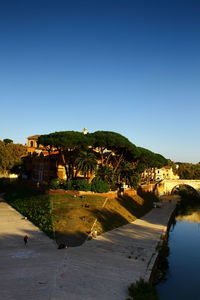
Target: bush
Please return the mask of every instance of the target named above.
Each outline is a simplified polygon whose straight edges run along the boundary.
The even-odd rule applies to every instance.
[[[73,190],[72,181],[73,180],[68,180],[70,181],[62,181],[62,188],[65,190]]]
[[[90,182],[89,184],[86,180],[82,179],[77,179],[70,181],[73,183],[71,183],[73,190],[86,191],[90,191],[91,187]]]
[[[51,180],[49,184],[49,187],[52,189],[56,189],[54,190],[59,189],[61,188],[61,180],[60,182],[59,178],[55,178]]]
[[[49,187],[52,189],[60,189],[71,190],[86,191],[90,191],[91,185],[86,180],[82,179],[76,179],[67,181],[61,180],[57,178],[50,180]]]
[[[146,282],[142,279],[139,280],[129,286],[128,291],[129,289],[129,296],[130,296],[127,300],[147,300],[157,300],[159,299],[158,294],[155,287],[150,284],[151,283]]]
[[[50,182],[49,187],[52,189],[59,189],[61,188],[67,190],[87,191],[92,191],[100,193],[104,193],[109,191],[109,184],[100,179],[95,179],[91,184],[89,183],[84,179],[75,179],[67,181],[64,181],[57,178],[50,180]]]
[[[91,191],[99,193],[104,193],[109,191],[109,187],[108,183],[107,183],[100,179],[95,179],[97,180],[92,181],[91,186]]]

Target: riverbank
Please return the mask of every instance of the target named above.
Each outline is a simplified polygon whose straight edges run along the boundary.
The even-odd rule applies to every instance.
[[[7,203],[0,203],[0,208],[1,216],[0,220],[1,236],[1,241],[4,246],[0,250],[1,277],[5,279],[0,282],[1,292],[5,299],[18,299],[22,300],[29,299],[33,300],[40,299],[63,300],[61,299],[76,300],[98,300],[102,299],[111,300],[125,300],[127,296],[128,286],[140,278],[145,278],[145,280],[149,280],[158,253],[157,246],[167,229],[168,222],[176,206],[176,202],[172,202],[164,201],[160,208],[154,208],[150,212],[140,219],[111,231],[105,233],[95,239],[88,241],[79,247],[60,250],[53,246],[52,241],[49,239],[27,220],[22,219],[22,216],[13,209]],[[29,245],[25,249],[22,241],[24,233],[28,233],[31,236]]]
[[[70,247],[79,246],[84,243],[86,239],[91,238],[96,231],[99,236],[103,233],[114,229],[132,222],[141,217],[151,210],[154,202],[158,200],[154,194],[148,193],[138,195],[135,190],[129,190],[122,195],[116,195],[116,193],[110,193],[104,194],[100,193],[96,194],[90,192],[83,194],[79,191],[69,191],[59,190],[51,191],[52,196],[39,190],[28,187],[16,186],[12,186],[8,192],[4,196],[7,202],[14,208],[21,213],[31,221],[50,237],[55,239],[58,244],[66,244]]]
[[[200,218],[197,218],[198,213],[200,217],[200,201],[195,204],[191,201],[186,203],[184,211],[183,208],[184,199],[181,205],[183,209],[178,209],[176,216],[176,220],[170,230],[168,243],[169,253],[167,257],[168,268],[165,275],[164,280],[160,281],[156,286],[157,291],[161,300],[176,299],[186,300],[191,299],[199,299],[199,272],[200,264],[199,255],[200,241],[199,237],[200,231]]]
[[[167,230],[169,220],[175,209],[176,205],[176,201],[172,202],[165,201],[161,203],[160,208],[153,208],[150,212],[140,219],[138,219],[132,223],[103,234],[96,239],[88,242],[77,248],[70,248],[66,250],[64,259],[58,270],[58,276],[56,276],[55,286],[52,299],[67,299],[71,300],[92,299],[98,300],[102,299],[111,300],[122,300],[127,298],[127,294],[128,286],[142,277],[147,281],[150,279],[155,262],[159,252],[158,245],[161,241]]]
[[[167,212],[165,217],[168,218],[164,221],[165,218],[163,216],[163,221],[165,222],[165,226],[163,223],[163,231],[158,242],[156,249],[156,253],[152,255],[152,259],[148,267],[147,272],[144,278],[145,281],[150,282],[154,284],[157,280],[156,278],[161,276],[155,273],[159,270],[157,268],[157,264],[160,258],[161,252],[168,238],[168,232],[171,225],[175,217],[177,205],[180,200],[180,196],[178,195],[165,195],[160,197],[160,203],[161,207],[167,203],[173,204],[169,206],[172,208]],[[161,271],[160,269],[159,272]]]

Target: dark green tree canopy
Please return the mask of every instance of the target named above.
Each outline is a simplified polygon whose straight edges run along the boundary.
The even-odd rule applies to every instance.
[[[21,158],[27,154],[27,152],[26,147],[20,144],[16,144],[10,143],[7,144],[1,141],[0,142],[0,171],[2,172],[6,172],[10,170],[15,164],[20,162]]]
[[[199,163],[195,164],[189,163],[179,163],[181,162],[177,163],[179,167],[176,170],[177,173],[180,177],[180,179],[200,179],[200,165]]]
[[[78,147],[83,148],[89,146],[89,140],[87,136],[80,132],[74,131],[60,131],[62,132],[57,132],[39,136],[38,141],[38,143],[43,145],[53,147],[65,149],[74,149]]]
[[[14,143],[13,142],[13,140],[7,138],[2,141],[6,144]]]
[[[127,149],[135,147],[136,149],[136,146],[130,142],[127,138],[118,133],[109,131],[97,131],[89,135],[93,138],[91,140],[93,148],[103,148],[109,150],[115,150],[123,149]]]
[[[139,160],[138,169],[140,168],[142,172],[142,168],[144,172],[145,168],[146,169],[155,167],[160,168],[166,165],[167,165],[168,161],[161,155],[153,152],[147,149],[140,147],[138,147],[139,153]]]
[[[137,147],[132,143],[125,137],[120,134],[115,132],[105,131],[97,131],[95,132],[90,134],[93,148],[97,148],[99,151],[101,158],[101,164],[103,165],[107,165],[112,164],[115,171],[119,166],[122,161],[126,160],[131,161],[135,161],[138,154]]]
[[[49,149],[55,148],[59,150],[62,158],[62,160],[66,167],[66,171],[68,179],[74,177],[75,175],[74,171],[75,167],[87,173],[89,169],[87,169],[90,163],[94,166],[94,157],[98,161],[99,169],[96,174],[99,177],[107,177],[103,174],[109,170],[112,175],[112,180],[117,181],[115,180],[126,178],[129,183],[138,181],[138,175],[147,168],[167,166],[167,160],[161,155],[144,148],[138,147],[121,134],[110,131],[97,131],[93,133],[89,133],[85,135],[81,132],[73,131],[62,131],[45,135],[41,135],[38,139],[38,143],[45,146]]]

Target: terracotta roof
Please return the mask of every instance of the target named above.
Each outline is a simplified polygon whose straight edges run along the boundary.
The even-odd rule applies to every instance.
[[[34,136],[30,136],[26,139],[32,139],[37,140],[40,135],[32,135]]]

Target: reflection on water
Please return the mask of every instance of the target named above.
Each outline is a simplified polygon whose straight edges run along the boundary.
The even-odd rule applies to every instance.
[[[176,220],[178,220],[192,222],[200,223],[200,211],[193,211],[195,212],[190,212],[190,214],[186,215],[178,215],[176,218]]]
[[[170,254],[168,258],[169,263],[169,267],[168,271],[166,275],[166,280],[157,285],[157,289],[159,293],[161,300],[178,299],[176,300],[200,299],[199,293],[200,289],[199,272],[200,274],[200,206],[195,208],[189,208],[183,213],[177,216],[175,226],[170,228],[169,241]]]

